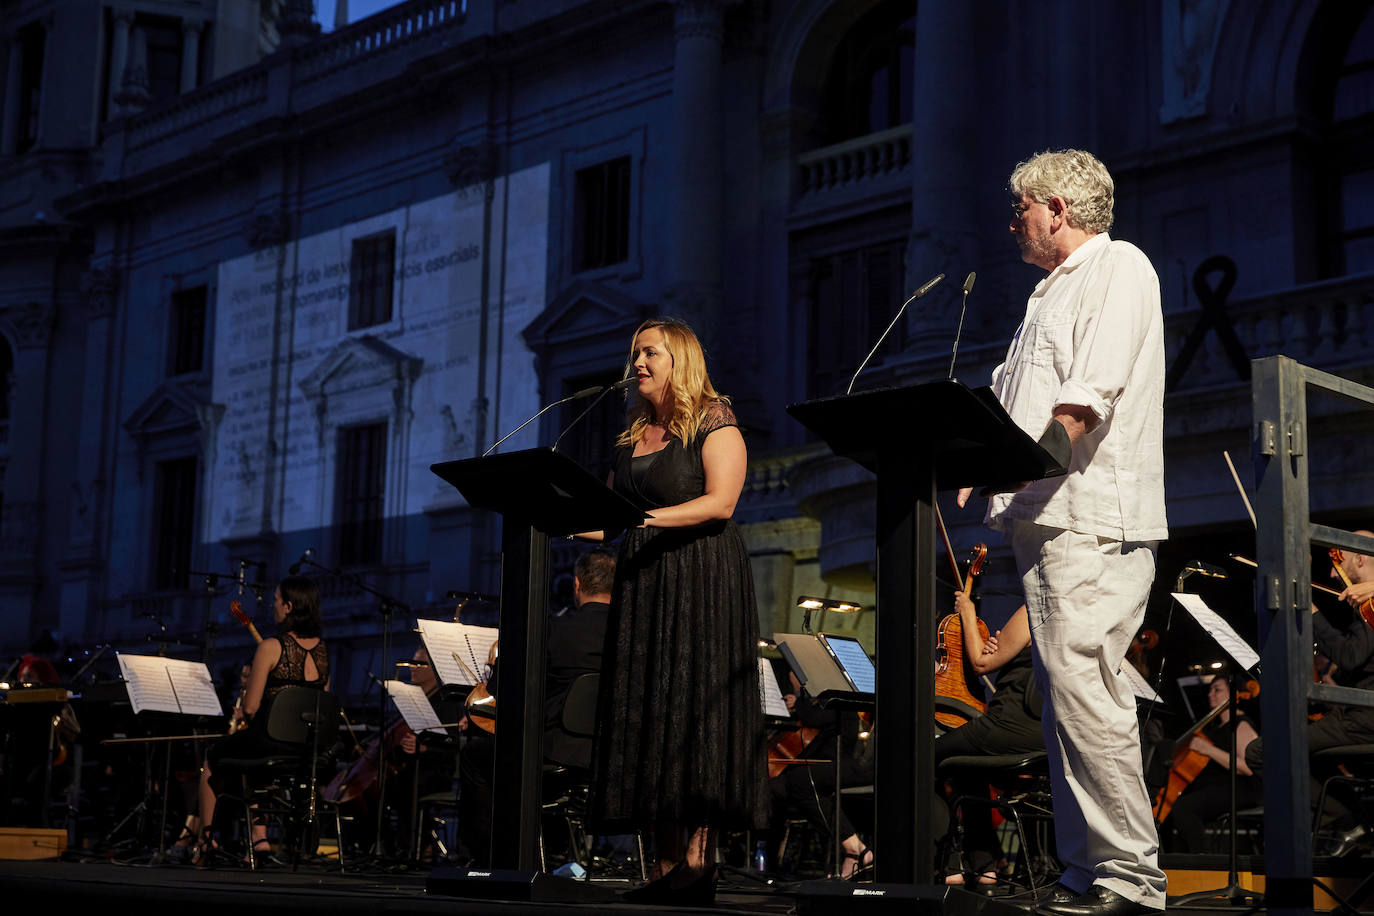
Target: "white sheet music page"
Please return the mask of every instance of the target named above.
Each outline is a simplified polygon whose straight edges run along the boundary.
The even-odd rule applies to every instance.
[[[475,686],[484,675],[490,646],[497,641],[498,629],[493,627],[480,627],[446,621],[421,619],[417,621],[417,626],[440,683]]]
[[[225,714],[213,684],[208,668],[204,663],[187,661],[176,659],[166,659],[168,672],[182,712],[191,715],[221,716]]]
[[[394,704],[409,728],[417,734],[426,730],[443,732],[442,724],[423,689],[417,685],[397,680],[387,680],[385,685]]]
[[[1159,702],[1163,700],[1143,676],[1129,662],[1122,664],[1122,671],[1131,685],[1132,691],[1137,698],[1152,702]]]
[[[153,656],[116,654],[134,712],[153,711],[220,716],[224,714],[210,678],[209,671],[203,663]]]
[[[764,715],[782,718],[791,718],[791,713],[787,708],[770,663],[766,658],[758,658],[758,678],[761,704]]]
[[[1260,657],[1234,630],[1226,621],[1208,607],[1201,597],[1187,593],[1173,593],[1173,596],[1179,603],[1216,641],[1225,652],[1244,670],[1249,671],[1260,662]]]

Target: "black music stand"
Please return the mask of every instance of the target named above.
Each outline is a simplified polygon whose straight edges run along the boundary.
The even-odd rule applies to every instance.
[[[876,720],[889,723],[875,749],[875,830],[876,868],[879,881],[903,884],[927,883],[934,863],[930,792],[935,783],[932,748],[934,723],[935,560],[938,548],[934,509],[936,488],[997,487],[1064,474],[1066,470],[1012,421],[989,388],[970,389],[953,379],[913,386],[873,390],[793,404],[786,409],[797,420],[824,439],[836,455],[851,459],[877,475],[876,550]]]
[[[549,577],[549,538],[592,530],[620,530],[640,524],[646,514],[566,456],[541,447],[510,453],[436,463],[430,470],[457,489],[472,507],[496,512],[502,516],[502,574],[499,625],[502,673],[499,706],[501,723],[496,736],[492,801],[494,810],[515,814],[492,819],[492,865],[498,869],[537,869],[541,789],[546,618]]]

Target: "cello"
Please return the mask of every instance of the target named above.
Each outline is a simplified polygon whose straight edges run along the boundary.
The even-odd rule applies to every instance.
[[[1192,737],[1196,735],[1211,743],[1206,737],[1200,734],[1201,730],[1230,708],[1229,701],[1213,708],[1174,742],[1174,749],[1167,783],[1158,793],[1153,811],[1156,822],[1162,822],[1167,818],[1179,796],[1211,761],[1210,757],[1189,747]],[[1257,681],[1251,680],[1241,689],[1236,692],[1236,700],[1250,699],[1258,695],[1260,686]]]

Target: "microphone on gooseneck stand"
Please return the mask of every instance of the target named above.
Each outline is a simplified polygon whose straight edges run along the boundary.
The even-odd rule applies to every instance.
[[[576,426],[599,402],[602,398],[613,391],[621,391],[638,382],[637,377],[631,376],[605,388],[583,411],[568,424],[555,440],[551,450],[556,451],[560,442],[572,428]]]
[[[303,565],[311,561],[314,554],[313,548],[307,548],[296,563],[292,564],[288,569],[288,573],[293,576],[298,575],[301,570]]]
[[[915,291],[901,306],[894,317],[854,374],[845,393],[851,393],[855,382],[872,357],[910,304],[925,295],[945,278],[945,274],[940,273]]]
[[[509,438],[513,436],[552,408],[571,401],[603,393],[605,389],[599,385],[582,389],[568,396],[553,402],[540,409],[537,413],[495,442],[483,452],[482,457],[486,457]]]
[[[955,361],[957,357],[957,350],[962,330],[962,325],[964,321],[967,299],[976,279],[976,272],[970,272],[967,276],[962,288],[961,311],[952,350],[951,363],[948,378],[953,380]]]

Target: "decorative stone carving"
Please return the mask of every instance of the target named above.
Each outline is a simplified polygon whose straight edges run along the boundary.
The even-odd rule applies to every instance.
[[[254,213],[244,226],[244,235],[250,246],[256,250],[283,244],[289,238],[290,224],[290,215],[284,208]]]
[[[1160,110],[1160,123],[1167,124],[1204,115],[1211,84],[1213,63],[1230,0],[1178,0],[1178,2],[1160,4],[1162,19],[1162,49],[1161,85],[1163,100]]]
[[[0,312],[0,319],[8,322],[15,332],[15,338],[19,349],[45,348],[50,344],[56,321],[56,309],[50,304],[32,302],[9,307]]]
[[[460,191],[480,185],[490,197],[492,191],[491,182],[495,172],[495,153],[488,144],[479,145],[453,145],[444,155],[442,168],[450,183]]]
[[[92,319],[109,317],[116,307],[119,284],[119,273],[114,267],[93,267],[82,275],[81,290],[88,317]]]

